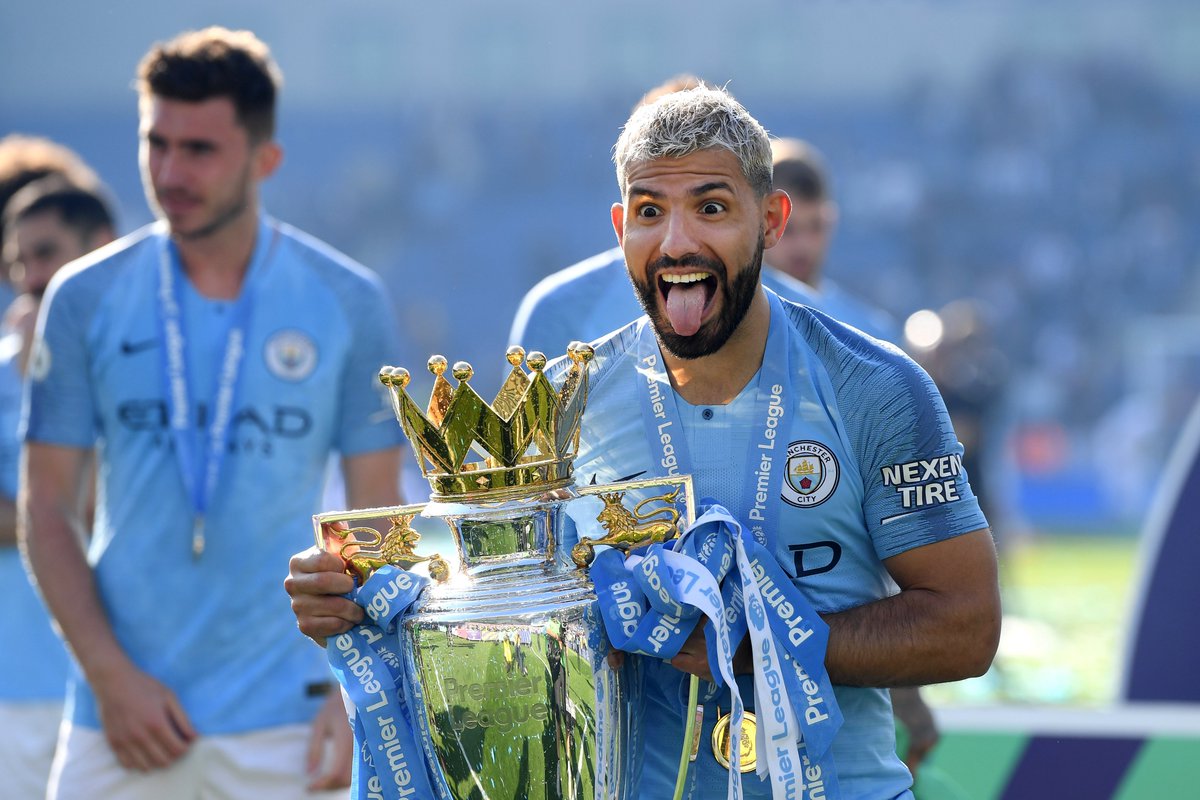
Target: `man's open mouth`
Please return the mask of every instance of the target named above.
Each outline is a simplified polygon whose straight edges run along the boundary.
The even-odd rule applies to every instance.
[[[704,317],[716,293],[717,281],[712,273],[705,270],[681,274],[660,273],[657,279],[659,291],[663,298],[668,318],[675,333],[684,336],[694,335],[700,328]]]

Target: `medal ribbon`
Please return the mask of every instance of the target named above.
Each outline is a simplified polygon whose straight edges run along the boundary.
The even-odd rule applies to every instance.
[[[773,551],[777,532],[778,504],[784,467],[776,456],[781,453],[786,464],[785,449],[777,444],[777,433],[783,429],[790,409],[790,375],[785,316],[781,300],[769,290],[770,320],[767,341],[756,385],[755,413],[761,413],[761,427],[757,439],[751,438],[745,463],[747,469],[753,468],[743,500],[747,507],[744,517],[756,539]],[[641,406],[646,437],[654,454],[654,468],[663,476],[675,476],[694,472],[673,389],[665,369],[659,346],[648,320],[644,319],[639,324],[639,348],[637,370],[642,379]]]
[[[709,636],[709,646],[716,649],[717,659],[710,659],[730,688],[732,709],[731,728],[735,736],[740,736],[744,707],[732,670],[733,644],[730,638],[719,583],[710,571],[694,559],[671,550],[669,544],[655,544],[650,547],[646,556],[631,556],[627,560],[619,550],[608,549],[598,554],[590,568],[606,630],[613,646],[624,651],[667,660],[676,655],[692,631],[700,614],[706,616],[715,634]],[[732,749],[727,796],[730,800],[741,800],[740,748]]]
[[[181,474],[194,511],[193,552],[197,557],[203,552],[204,522],[217,487],[221,468],[232,433],[230,423],[241,375],[247,334],[252,317],[257,283],[266,269],[278,237],[278,230],[264,220],[259,225],[256,248],[237,299],[233,304],[214,398],[208,407],[211,418],[202,448],[197,447],[191,421],[196,412],[188,379],[188,351],[184,328],[182,290],[184,279],[176,248],[167,235],[161,238],[157,276],[158,318],[162,345],[160,360],[170,429]]]
[[[737,570],[745,600],[745,618],[751,639],[758,727],[757,750],[768,757],[758,762],[759,778],[770,778],[774,798],[809,797],[809,790],[822,790],[817,796],[832,799],[840,796],[831,747],[843,720],[824,662],[829,628],[769,552],[742,528],[718,507],[713,515],[733,538],[737,556]]]
[[[357,800],[423,798],[450,800],[450,794],[429,765],[436,764],[422,724],[420,698],[411,693],[414,681],[409,680],[408,667],[390,643],[395,640],[398,620],[408,611],[428,582],[427,578],[386,565],[375,572],[362,587],[355,589],[349,597],[366,610],[367,621],[344,634],[331,638],[327,644],[327,656],[334,674],[355,707],[354,724],[356,755],[350,796]]]

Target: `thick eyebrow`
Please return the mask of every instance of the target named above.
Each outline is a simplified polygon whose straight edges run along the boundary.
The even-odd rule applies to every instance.
[[[689,196],[698,197],[716,191],[725,191],[733,194],[733,187],[726,181],[714,181],[700,185],[689,190]],[[638,196],[653,199],[660,199],[666,197],[664,193],[644,187],[636,186],[630,186],[628,190],[630,197]]]
[[[198,137],[191,137],[177,140],[176,144],[181,147],[193,148],[202,147],[210,147],[215,149],[218,146],[216,140],[210,138]],[[142,134],[149,143],[156,144],[165,144],[169,141],[166,136],[152,128],[145,130]]]
[[[656,191],[648,188],[636,186],[630,186],[628,190],[629,195],[631,198],[635,196],[646,197],[652,199],[660,199],[665,196],[662,192]]]
[[[700,196],[715,191],[723,190],[728,192],[733,193],[733,188],[729,183],[722,181],[713,181],[691,189],[689,194],[694,197]]]

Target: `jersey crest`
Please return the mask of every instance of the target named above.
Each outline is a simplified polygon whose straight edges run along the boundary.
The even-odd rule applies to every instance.
[[[833,493],[840,479],[840,467],[836,457],[830,448],[816,441],[804,440],[790,443],[787,450],[788,456],[784,481],[781,491],[782,499],[791,505],[802,508],[817,506],[826,501]]]
[[[267,366],[273,375],[281,379],[294,382],[300,381],[311,375],[317,364],[317,349],[315,343],[307,334],[295,329],[287,329],[275,333],[267,339],[264,349],[264,358]]]

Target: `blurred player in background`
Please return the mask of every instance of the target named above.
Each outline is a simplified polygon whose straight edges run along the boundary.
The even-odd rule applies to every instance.
[[[249,32],[210,27],[153,46],[139,66],[140,164],[146,196],[160,220],[58,274],[47,291],[31,361],[25,440],[24,540],[43,595],[78,661],[51,781],[50,798],[102,797],[111,800],[211,797],[287,800],[349,784],[351,735],[323,654],[307,645],[279,592],[276,565],[309,540],[331,450],[341,453],[349,501],[359,507],[397,504],[400,431],[382,410],[378,367],[399,359],[396,321],[377,278],[357,264],[259,210],[259,184],[278,168],[283,154],[273,135],[280,75],[267,46]],[[81,490],[93,447],[99,464],[98,513],[86,556],[72,502]]]
[[[16,510],[20,447],[18,432],[23,388],[36,314],[48,281],[60,267],[113,240],[116,230],[108,203],[99,190],[74,186],[61,175],[50,175],[27,184],[6,204],[3,215],[3,252],[18,294],[5,315],[6,335],[0,339],[0,583],[4,593],[0,618],[0,638],[18,645],[0,649],[0,730],[7,745],[0,750],[0,769],[5,777],[0,786],[0,797],[25,798],[44,797],[61,717],[68,667],[68,656],[25,572],[16,547]]]
[[[838,219],[838,209],[831,192],[830,182],[823,158],[813,145],[799,139],[772,139],[773,179],[775,186],[787,192],[793,202],[793,211],[780,243],[765,256],[770,266],[801,282],[816,294],[813,305],[826,313],[871,335],[897,345],[901,344],[899,328],[889,314],[849,294],[825,275],[826,256]]]

